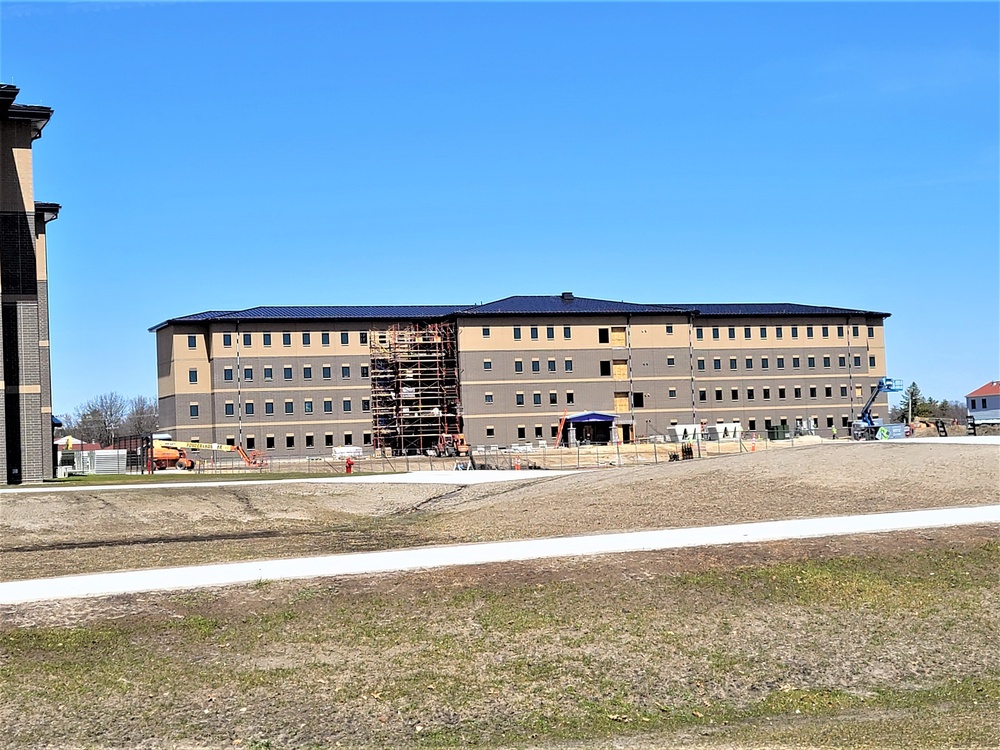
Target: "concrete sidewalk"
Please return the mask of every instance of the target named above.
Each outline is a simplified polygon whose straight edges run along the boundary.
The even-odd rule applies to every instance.
[[[118,572],[0,583],[0,604],[6,604],[165,590],[190,589],[249,583],[261,580],[281,580],[371,574],[464,565],[609,554],[857,534],[878,533],[924,528],[1000,523],[1000,504],[882,514],[788,520],[709,527],[675,529],[407,549],[317,557]]]

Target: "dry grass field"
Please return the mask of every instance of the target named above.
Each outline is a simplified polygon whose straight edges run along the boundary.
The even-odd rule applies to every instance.
[[[0,747],[184,748],[487,747],[594,748],[721,747],[1000,747],[1000,542],[996,525],[452,569],[362,578],[325,579],[0,607]],[[189,489],[148,488],[18,495],[0,492],[0,578],[11,580],[72,573],[421,545],[994,503],[1000,500],[1000,446],[843,443],[481,486],[265,484]]]

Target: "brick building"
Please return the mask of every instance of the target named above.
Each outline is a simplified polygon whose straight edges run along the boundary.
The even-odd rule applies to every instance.
[[[52,420],[46,249],[46,224],[58,215],[59,205],[34,201],[32,162],[32,146],[53,113],[51,108],[14,103],[20,89],[0,83],[0,313],[2,317],[0,333],[0,477],[7,484],[41,481],[52,476]]]
[[[568,292],[557,296],[516,296],[476,306],[372,307],[289,307],[207,312],[171,319],[151,329],[157,336],[160,424],[178,440],[237,443],[282,455],[321,454],[338,445],[370,446],[374,450],[421,451],[434,444],[440,432],[462,430],[471,445],[507,445],[553,439],[564,414],[593,411],[615,415],[615,437],[626,442],[664,433],[676,424],[739,424],[747,430],[802,426],[829,435],[834,427],[848,427],[886,371],[883,324],[889,313],[798,304],[638,304],[577,297]],[[888,416],[888,396],[876,400],[875,415]]]

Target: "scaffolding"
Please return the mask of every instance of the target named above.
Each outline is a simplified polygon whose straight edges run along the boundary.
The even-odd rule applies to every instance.
[[[441,435],[461,432],[461,407],[459,397],[456,332],[455,324],[446,322],[394,325],[385,330],[373,331],[370,336],[373,448],[383,455],[399,455],[421,453],[436,446]]]

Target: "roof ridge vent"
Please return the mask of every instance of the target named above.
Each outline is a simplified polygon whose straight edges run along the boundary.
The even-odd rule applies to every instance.
[[[563,302],[572,302],[574,299],[574,294],[569,291],[565,291],[561,293],[561,298]]]

